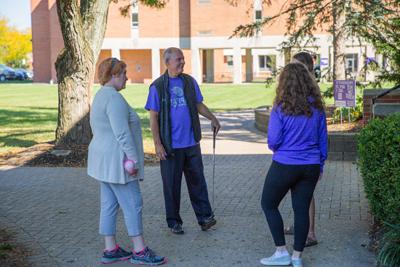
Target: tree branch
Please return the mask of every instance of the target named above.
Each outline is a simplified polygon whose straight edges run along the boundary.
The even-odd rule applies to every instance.
[[[80,13],[82,18],[83,24],[84,33],[93,53],[94,58],[96,59],[100,51],[102,45],[102,41],[99,42],[98,40],[103,40],[104,38],[107,22],[109,6],[112,0],[81,0]]]
[[[291,4],[289,8],[276,14],[271,17],[267,17],[265,18],[260,22],[256,22],[238,26],[230,37],[231,38],[235,36],[244,37],[249,37],[254,36],[255,32],[259,30],[262,27],[269,24],[269,23],[273,24],[274,20],[286,14],[289,14],[297,11],[308,6],[321,2],[321,0],[314,0],[307,2],[297,3]],[[329,4],[333,1],[328,1]]]
[[[160,9],[165,7],[167,3],[167,0],[133,0],[132,3],[127,4],[119,8],[122,16],[127,17],[131,8],[131,6],[135,6],[139,4],[139,2],[144,5],[147,6],[155,8]]]

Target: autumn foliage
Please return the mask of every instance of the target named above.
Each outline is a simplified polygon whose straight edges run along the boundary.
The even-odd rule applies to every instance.
[[[0,17],[0,63],[8,65],[12,67],[26,67],[29,55],[32,51],[32,47],[31,36],[30,30],[20,31],[13,27],[9,26],[8,20]]]

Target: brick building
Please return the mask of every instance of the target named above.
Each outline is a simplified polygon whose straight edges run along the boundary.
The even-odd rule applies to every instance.
[[[171,46],[180,47],[184,52],[186,63],[185,72],[194,76],[198,82],[230,82],[237,83],[263,80],[290,60],[290,53],[280,50],[279,46],[285,39],[285,18],[281,19],[270,27],[266,27],[253,38],[228,38],[238,25],[252,22],[266,16],[276,14],[280,7],[280,1],[272,0],[272,6],[263,6],[260,0],[239,1],[239,6],[233,6],[224,0],[170,0],[164,9],[155,9],[140,5],[132,9],[128,17],[121,16],[119,7],[128,3],[120,0],[118,4],[111,3],[110,7],[107,28],[99,60],[112,56],[124,60],[128,65],[128,81],[137,83],[148,82],[157,77],[164,71],[162,53],[164,49]],[[55,0],[31,0],[34,82],[47,82],[56,80],[54,63],[63,45],[57,14]],[[360,75],[365,57],[376,57],[371,46],[348,40],[346,44],[346,68],[356,75]],[[317,39],[315,43],[306,49],[317,54],[322,71],[327,71],[332,64],[333,51],[331,37],[326,31],[315,32]]]

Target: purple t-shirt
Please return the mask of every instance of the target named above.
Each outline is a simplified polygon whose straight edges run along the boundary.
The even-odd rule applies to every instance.
[[[313,108],[312,109],[312,116],[308,117],[304,115],[293,116],[284,114],[281,110],[280,105],[276,108],[274,107],[271,111],[268,128],[268,146],[274,153],[272,159],[280,163],[293,165],[314,164],[320,164],[320,172],[322,173],[325,160],[326,160],[328,147],[327,141],[327,126],[325,113]]]
[[[178,77],[174,78],[169,77],[169,89],[171,105],[170,106],[171,131],[172,135],[172,148],[183,148],[192,146],[197,144],[194,138],[193,130],[191,122],[190,112],[184,96],[183,85],[182,79]],[[156,87],[153,84],[150,88],[145,109],[148,110],[152,110],[158,112],[160,111],[159,99]],[[196,97],[196,103],[202,103],[203,99],[200,89],[196,81],[193,78]]]

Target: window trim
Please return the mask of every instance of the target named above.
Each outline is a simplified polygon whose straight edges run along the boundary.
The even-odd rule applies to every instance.
[[[233,55],[224,55],[224,56],[226,59],[226,64],[228,68],[233,68],[234,64],[233,59]],[[232,60],[227,60],[230,58]]]
[[[257,22],[262,21],[263,17],[262,14],[262,10],[260,9],[256,9],[254,13],[254,20]],[[259,15],[259,19],[258,17],[257,15]]]
[[[344,55],[345,59],[346,70],[348,69],[347,66],[347,60],[351,58],[353,60],[352,67],[354,66],[354,69],[351,70],[352,73],[358,72],[359,70],[359,57],[358,53],[347,53]]]
[[[276,56],[275,54],[271,54],[263,55],[259,54],[261,55],[258,55],[258,63],[259,71],[266,72],[266,71],[270,71],[271,72],[276,70]],[[264,63],[264,67],[261,67],[261,58],[263,58]],[[272,57],[275,57],[275,66],[272,66],[273,61]],[[271,67],[268,67],[268,61],[267,57],[268,58],[270,59],[269,64],[271,64]]]
[[[131,27],[134,28],[138,28],[139,26],[139,16],[137,10],[136,12],[132,12],[131,15]],[[134,15],[136,15],[136,21],[134,21]]]

